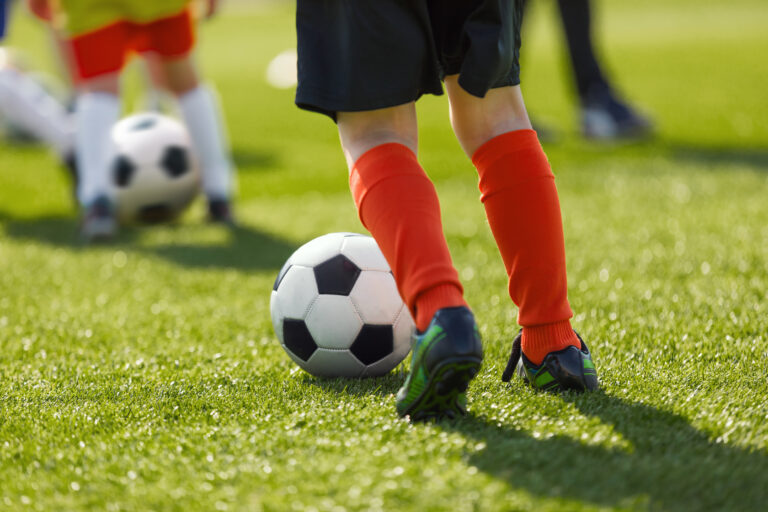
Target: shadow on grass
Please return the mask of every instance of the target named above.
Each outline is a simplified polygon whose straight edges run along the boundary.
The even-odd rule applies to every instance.
[[[241,226],[231,229],[231,236],[228,243],[223,245],[181,244],[172,244],[141,248],[139,249],[157,255],[181,265],[191,267],[221,267],[248,270],[280,269],[290,255],[297,249],[298,245],[257,230]]]
[[[405,379],[405,375],[399,372],[390,372],[389,374],[379,377],[375,377],[359,379],[349,378],[325,378],[315,377],[305,373],[302,377],[302,384],[311,385],[328,392],[338,395],[350,395],[358,397],[364,396],[375,395],[381,397],[396,394]]]
[[[471,413],[456,421],[445,420],[436,423],[441,429],[460,434],[475,444],[482,443],[485,447],[468,455],[468,462],[487,474],[538,497],[579,501],[593,506],[651,510],[764,510],[768,499],[768,454],[762,451],[725,444],[710,440],[706,434],[690,425],[682,416],[644,404],[630,402],[599,391],[582,395],[567,393],[560,396],[586,416],[596,418],[604,425],[609,425],[624,443],[619,447],[596,446],[565,435],[536,439],[526,432]],[[396,393],[405,376],[399,372],[382,377],[367,379],[323,379],[304,374],[302,383],[338,396],[389,396]]]
[[[506,481],[512,486],[542,497],[573,499],[600,506],[639,508],[657,510],[763,510],[768,500],[768,455],[755,450],[742,449],[710,441],[704,433],[694,428],[678,415],[638,403],[632,403],[599,392],[580,396],[562,395],[565,400],[571,402],[585,415],[592,416],[609,425],[631,446],[627,449],[614,449],[585,444],[571,438],[562,436],[536,440],[524,432],[496,424],[485,418],[471,415],[457,422],[440,422],[441,427],[485,444],[485,448],[469,456],[470,463],[493,477]]]
[[[220,244],[171,243],[165,244],[141,245],[138,241],[141,228],[122,228],[113,241],[87,246],[78,238],[78,223],[76,219],[64,216],[54,216],[25,219],[13,217],[5,212],[0,212],[0,223],[3,223],[6,236],[23,240],[28,240],[76,250],[88,247],[111,247],[159,256],[181,266],[192,267],[230,268],[244,270],[280,269],[287,259],[299,245],[251,228],[240,226],[230,230],[226,243]]]
[[[4,226],[5,233],[8,237],[41,242],[46,244],[74,249],[85,247],[78,238],[78,222],[73,218],[62,216],[51,216],[31,218],[17,218],[5,212],[0,212],[0,221]],[[126,233],[120,236],[120,243],[126,243],[131,242]]]
[[[768,148],[759,146],[747,147],[698,145],[694,143],[656,138],[641,141],[606,143],[573,142],[562,146],[554,145],[550,147],[550,151],[567,165],[575,163],[594,165],[600,163],[616,164],[615,159],[630,159],[640,162],[658,158],[672,162],[678,162],[698,166],[702,171],[714,168],[725,172],[729,170],[719,168],[731,166],[745,167],[756,172],[768,172]]]
[[[768,149],[760,148],[735,148],[701,147],[671,144],[667,148],[669,151],[669,157],[673,159],[685,161],[695,164],[702,165],[736,165],[748,167],[763,172],[768,172]]]
[[[630,402],[598,392],[581,395],[563,393],[562,399],[572,404],[585,416],[597,418],[602,424],[610,425],[625,443],[625,447],[610,448],[588,444],[566,436],[538,439],[523,431],[471,414],[457,421],[443,420],[437,424],[444,430],[458,433],[475,443],[482,442],[485,448],[469,455],[469,463],[493,477],[539,497],[575,500],[600,507],[637,508],[655,510],[763,510],[768,500],[768,454],[754,449],[742,448],[713,441],[679,415],[643,404]],[[387,396],[396,393],[405,376],[397,373],[373,379],[321,379],[306,375],[303,382],[334,394],[360,396],[368,395]]]
[[[278,166],[278,162],[275,153],[254,150],[253,148],[235,147],[232,153],[232,159],[239,171],[259,171],[273,169]]]

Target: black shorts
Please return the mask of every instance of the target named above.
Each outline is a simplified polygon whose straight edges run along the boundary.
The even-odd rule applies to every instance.
[[[442,81],[447,75],[459,74],[459,85],[472,95],[482,97],[492,88],[519,84],[519,55],[522,0],[297,0],[298,78],[296,104],[302,108],[323,113],[335,118],[337,111],[365,111],[400,105],[416,100],[424,93],[443,94]]]

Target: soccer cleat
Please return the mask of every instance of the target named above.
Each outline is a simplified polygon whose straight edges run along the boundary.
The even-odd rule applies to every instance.
[[[113,206],[110,200],[105,196],[98,196],[91,204],[86,207],[81,221],[80,232],[82,238],[87,242],[104,241],[114,237],[117,230],[117,224],[115,219]]]
[[[230,203],[228,199],[213,199],[209,198],[208,203],[208,218],[209,222],[221,224],[233,227],[235,226],[235,222]]]
[[[396,404],[397,411],[400,416],[409,416],[412,421],[417,421],[441,417],[453,418],[466,413],[466,391],[470,382],[479,371],[483,357],[481,339],[472,313],[466,306],[439,309],[436,313],[425,332],[414,335],[414,342],[410,373],[397,395]]]
[[[576,333],[581,345],[580,349],[574,346],[570,346],[564,349],[547,354],[540,365],[536,365],[529,361],[521,349],[522,329],[514,339],[512,350],[508,364],[502,376],[502,381],[508,382],[514,372],[535,388],[547,391],[560,391],[571,390],[579,392],[595,390],[599,386],[595,367],[588,349],[581,337]]]

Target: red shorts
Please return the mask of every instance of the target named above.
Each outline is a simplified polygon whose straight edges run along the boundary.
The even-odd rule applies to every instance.
[[[104,28],[75,37],[70,41],[77,74],[81,81],[104,75],[121,71],[130,55],[134,53],[153,52],[168,59],[184,57],[193,49],[195,37],[194,27],[190,10],[186,9],[179,14],[145,24],[141,24],[125,21],[119,21]]]

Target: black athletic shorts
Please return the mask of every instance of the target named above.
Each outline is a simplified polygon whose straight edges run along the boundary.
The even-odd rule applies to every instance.
[[[296,104],[302,108],[323,113],[335,118],[337,111],[365,111],[400,105],[416,100],[424,93],[443,94],[442,81],[447,75],[459,74],[459,85],[471,94],[482,98],[490,88],[519,84],[519,55],[522,0],[297,0],[298,78]]]

